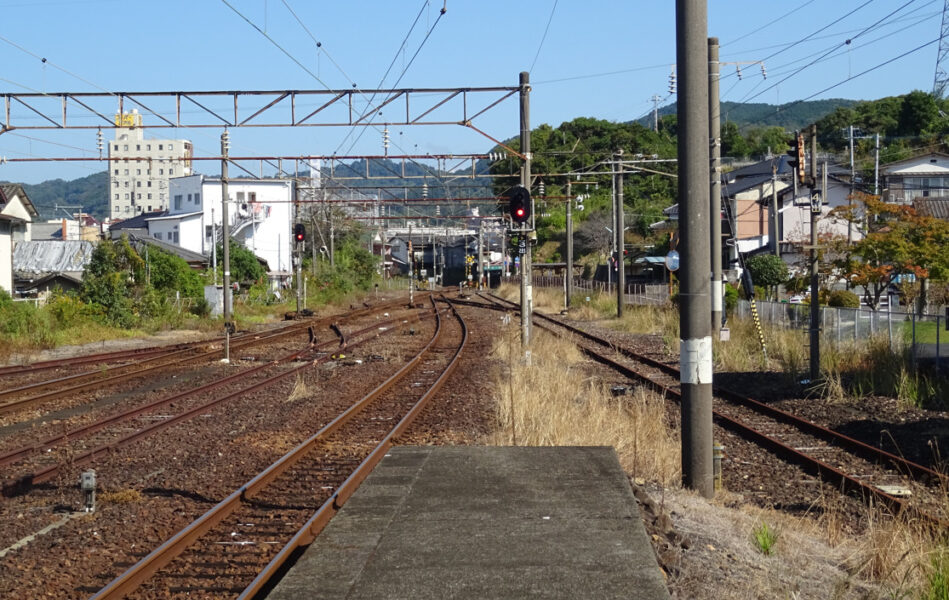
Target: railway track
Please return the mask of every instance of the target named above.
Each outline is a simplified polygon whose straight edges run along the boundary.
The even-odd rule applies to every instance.
[[[101,362],[116,358],[116,353],[101,354],[37,363],[37,370],[42,370],[90,364],[100,364],[99,368],[43,381],[36,381],[13,388],[0,390],[0,400],[9,399],[0,405],[0,416],[12,414],[94,389],[99,390],[145,376],[151,376],[160,371],[185,367],[192,368],[197,363],[203,361],[207,362],[223,356],[220,348],[206,349],[210,342],[203,341],[172,346],[147,349],[143,352],[144,358],[110,367],[101,366]],[[336,322],[341,316],[331,316],[314,320],[302,321],[262,334],[246,334],[233,338],[230,347],[233,352],[298,336]],[[398,301],[380,305],[362,308],[348,313],[342,318],[350,321],[369,314],[398,306]],[[30,365],[20,365],[31,373]]]
[[[853,493],[868,502],[880,502],[895,512],[912,515],[944,529],[949,529],[949,507],[946,502],[949,480],[944,474],[729,390],[714,386],[713,419],[717,424],[765,448],[779,457],[832,484],[843,491]],[[550,316],[534,312],[535,324],[555,335],[571,337],[585,354],[668,397],[680,402],[679,369],[648,357]],[[520,310],[516,304],[492,295],[478,294],[491,306],[505,310]]]
[[[309,544],[383,456],[450,376],[467,341],[466,325],[448,301],[441,311],[431,298],[437,323],[430,341],[397,372],[292,450],[135,564],[93,595],[97,599],[153,597],[226,597],[251,598],[266,588],[302,545]],[[441,317],[450,312],[452,319]]]
[[[0,492],[6,497],[27,493],[35,486],[57,478],[62,468],[62,454],[68,455],[69,469],[86,465],[174,425],[206,413],[229,401],[275,383],[308,367],[328,361],[332,357],[325,351],[337,345],[340,350],[357,347],[381,335],[394,331],[403,324],[420,320],[428,315],[424,313],[374,323],[345,335],[335,323],[331,325],[338,339],[317,344],[311,325],[309,329],[309,344],[276,359],[195,388],[163,396],[147,403],[62,432],[36,443],[32,443],[0,453],[0,467],[18,463],[21,475],[4,480]],[[66,452],[50,452],[67,444],[74,450]],[[148,418],[160,408],[165,412],[156,418]]]

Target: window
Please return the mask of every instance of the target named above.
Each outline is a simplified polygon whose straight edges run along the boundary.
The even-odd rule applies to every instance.
[[[126,144],[124,145],[123,146],[123,151],[128,151],[128,145]]]
[[[141,183],[143,182],[140,181],[136,181],[136,187],[140,188],[141,187]]]
[[[174,174],[174,170],[173,168],[169,168],[169,176],[173,176]]]
[[[200,193],[195,193],[194,198],[195,204],[200,205]]]
[[[117,193],[115,194],[114,195],[114,200],[119,200],[119,194]]]
[[[125,200],[129,200],[130,196],[129,197],[129,193],[125,193],[124,198]]]
[[[190,192],[187,196],[187,202],[190,204],[192,201],[192,195]]]
[[[141,145],[137,144],[136,146],[136,150],[139,151],[141,150]]]
[[[141,175],[142,173],[141,169],[136,169],[136,175]]]
[[[129,187],[129,181],[124,181],[124,187],[127,188]]]
[[[117,144],[115,144],[113,148],[115,152],[119,150],[119,145]]]
[[[249,192],[248,195],[248,201],[252,203],[256,202],[256,192]]]
[[[158,145],[158,150],[161,151],[163,150],[163,145],[161,144]]]
[[[160,232],[156,232],[154,235],[154,237],[158,240],[162,240],[163,236],[164,235]]]
[[[114,175],[118,175],[119,173],[119,169],[114,169]]]
[[[174,206],[175,210],[179,210],[181,209],[182,201],[182,195],[179,194],[174,196]]]
[[[164,175],[164,171],[163,169],[159,169],[159,175]]]
[[[150,203],[148,206],[148,212],[152,212],[152,206]]]
[[[123,208],[125,208],[125,213],[127,213],[131,212],[131,207],[128,205],[127,205]]]
[[[137,195],[137,199],[140,200],[142,199],[142,197],[141,193],[138,193]]]
[[[152,182],[153,181],[149,180],[147,182],[147,187],[152,187]]]
[[[122,174],[126,175],[129,175],[129,169],[124,169],[124,173]]]
[[[173,144],[168,144],[168,150],[171,151],[173,150]]]
[[[159,195],[159,199],[164,203],[165,198],[165,194],[164,193],[160,193]]]
[[[179,243],[179,234],[176,230],[175,232],[171,232],[170,235],[172,237],[172,241],[175,245]]]
[[[210,239],[213,235],[213,226],[211,225],[206,225],[205,228],[205,237]]]
[[[150,193],[147,194],[147,199],[150,200],[152,199],[152,194]]]

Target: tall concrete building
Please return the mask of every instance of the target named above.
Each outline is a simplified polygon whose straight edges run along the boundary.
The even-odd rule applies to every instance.
[[[169,205],[169,178],[192,175],[193,146],[189,140],[169,140],[145,139],[141,116],[135,109],[131,113],[123,113],[115,115],[116,137],[109,144],[110,206],[109,216],[114,220],[125,219],[147,212],[167,209]]]

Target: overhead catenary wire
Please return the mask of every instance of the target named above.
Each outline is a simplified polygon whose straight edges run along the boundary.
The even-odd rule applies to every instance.
[[[558,0],[554,0],[542,37],[528,72],[532,73],[537,61],[546,38],[558,4]]]

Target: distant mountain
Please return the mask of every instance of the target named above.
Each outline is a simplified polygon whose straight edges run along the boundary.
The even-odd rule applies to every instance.
[[[740,127],[753,126],[761,127],[780,126],[790,131],[802,129],[831,113],[838,107],[848,108],[861,101],[841,99],[819,100],[787,103],[780,105],[761,103],[747,103],[725,102],[721,103],[721,122],[729,121],[737,123]],[[676,113],[678,106],[674,103],[658,108],[659,117]],[[652,127],[654,117],[650,114],[637,121],[644,126]]]
[[[109,180],[106,170],[83,178],[67,181],[60,179],[49,180],[38,184],[21,184],[24,190],[43,220],[65,216],[64,212],[55,210],[57,206],[81,207],[82,212],[93,215],[100,220],[108,216],[109,206],[108,198],[109,190]],[[67,208],[69,214],[78,212],[78,208]]]

